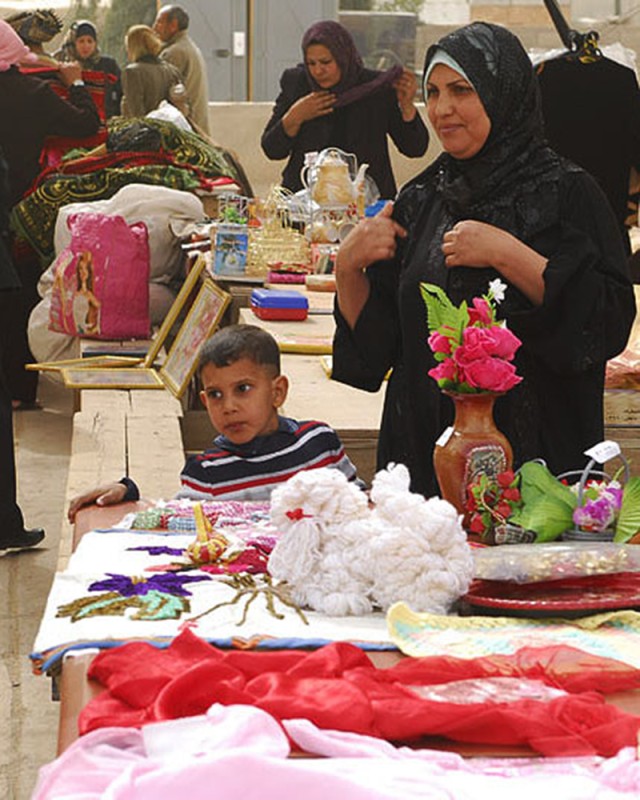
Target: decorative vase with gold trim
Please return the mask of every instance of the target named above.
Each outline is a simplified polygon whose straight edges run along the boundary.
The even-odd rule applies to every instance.
[[[433,464],[442,497],[453,505],[461,514],[465,515],[466,488],[479,474],[484,473],[493,478],[512,467],[513,458],[511,445],[506,437],[496,427],[493,415],[494,404],[499,394],[488,392],[472,394],[444,392],[451,397],[455,407],[454,424],[440,438],[434,449]]]

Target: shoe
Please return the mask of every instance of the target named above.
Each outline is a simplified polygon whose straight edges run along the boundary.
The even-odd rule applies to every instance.
[[[36,401],[12,400],[12,411],[38,411],[42,410],[42,406]]]
[[[25,549],[36,546],[45,538],[45,531],[39,527],[32,529],[25,529],[18,531],[7,537],[0,540],[0,550],[15,549]]]

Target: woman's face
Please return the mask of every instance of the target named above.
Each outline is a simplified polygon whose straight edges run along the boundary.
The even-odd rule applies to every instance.
[[[427,111],[429,119],[445,151],[457,159],[468,159],[477,154],[485,143],[491,130],[491,122],[477,93],[471,84],[457,72],[445,64],[437,64],[430,73],[427,83]]]
[[[317,44],[312,44],[307,47],[305,55],[305,63],[314,81],[323,89],[329,89],[335,86],[340,82],[341,76],[341,70],[330,50],[323,45]]]
[[[75,39],[75,48],[78,55],[81,59],[85,59],[91,56],[94,52],[96,48],[96,41],[92,36],[84,35]]]
[[[77,266],[77,270],[79,278],[84,282],[90,275],[90,256],[83,253],[78,259]]]

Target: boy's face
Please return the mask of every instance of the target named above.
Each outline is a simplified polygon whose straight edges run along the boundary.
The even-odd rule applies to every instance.
[[[200,375],[203,387],[200,396],[212,423],[217,430],[235,444],[244,444],[259,436],[275,432],[278,427],[278,411],[286,398],[288,383],[286,377],[282,375],[272,378],[269,369],[259,365],[247,358],[242,358],[228,366],[218,367],[211,363],[204,365]]]

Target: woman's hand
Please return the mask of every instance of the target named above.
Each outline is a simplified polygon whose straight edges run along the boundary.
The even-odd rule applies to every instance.
[[[113,483],[105,486],[95,488],[83,494],[74,497],[70,502],[67,515],[69,522],[73,523],[79,510],[84,507],[94,503],[99,506],[107,506],[116,504],[122,502],[128,488],[123,483]]]
[[[364,270],[371,264],[377,261],[392,259],[396,254],[397,237],[405,238],[408,232],[391,217],[393,210],[393,203],[389,202],[375,217],[361,220],[340,245],[336,259],[335,268],[338,303],[342,314],[349,325],[353,328],[369,294],[369,283]]]
[[[499,261],[502,251],[508,249],[511,235],[503,230],[489,224],[471,220],[459,221],[450,231],[445,233],[443,239],[442,250],[445,255],[445,262],[448,267],[462,266],[475,267],[483,267],[496,266]]]
[[[283,127],[286,133],[289,137],[293,137],[297,135],[303,123],[312,119],[332,113],[336,99],[336,95],[328,91],[321,91],[317,92],[313,92],[298,99],[288,110],[282,118]]]
[[[61,79],[65,86],[69,87],[77,80],[82,80],[82,68],[78,62],[74,61],[75,62],[68,62],[59,64],[58,69]]]
[[[462,266],[475,268],[493,267],[510,283],[517,287],[536,305],[541,305],[544,295],[544,285],[543,274],[547,263],[547,259],[511,234],[493,225],[473,220],[462,220],[443,236],[442,250],[445,256],[446,267]]]
[[[405,67],[401,76],[397,79],[393,85],[396,92],[399,107],[404,121],[409,122],[415,118],[417,111],[414,105],[414,101],[417,91],[417,79],[415,74]]]
[[[397,243],[396,237],[404,238],[407,234],[406,230],[398,223],[392,219],[393,203],[389,201],[375,217],[367,218],[360,221],[340,245],[336,259],[336,276],[340,272],[360,272],[375,261],[386,260],[394,257]]]

